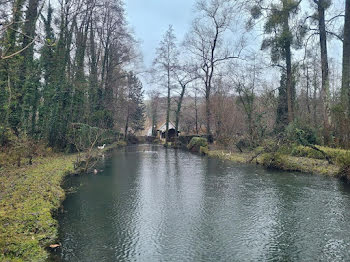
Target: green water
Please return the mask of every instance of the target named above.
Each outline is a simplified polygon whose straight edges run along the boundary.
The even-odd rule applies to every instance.
[[[125,151],[116,153],[113,158],[105,160],[99,167],[104,172],[70,179],[68,187],[78,187],[76,193],[69,194],[64,204],[65,211],[59,219],[62,248],[58,254],[61,261],[235,261],[350,261],[350,191],[348,187],[335,179],[319,176],[268,171],[258,167],[237,165],[214,159],[208,159],[182,151],[178,151],[157,146],[144,145],[127,148]]]

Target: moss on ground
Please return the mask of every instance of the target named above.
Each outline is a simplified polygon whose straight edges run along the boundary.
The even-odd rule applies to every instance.
[[[54,243],[57,238],[57,222],[52,216],[52,211],[58,209],[65,196],[64,192],[61,186],[63,179],[67,174],[74,171],[73,164],[75,157],[74,155],[54,155],[54,156],[38,159],[34,162],[32,166],[25,166],[21,168],[9,168],[0,170],[0,260],[9,261],[46,261],[48,254],[44,249],[49,245]]]
[[[224,160],[228,160],[237,163],[255,163],[269,168],[273,168],[288,171],[295,171],[307,173],[319,174],[324,175],[335,176],[339,173],[340,167],[336,165],[331,165],[325,160],[316,159],[304,157],[298,157],[287,155],[281,154],[273,155],[270,153],[266,153],[259,155],[255,160],[251,161],[254,155],[253,153],[245,153],[229,152],[221,150],[217,150],[213,151],[209,151],[208,154],[209,157],[215,157]]]
[[[332,148],[320,146],[316,146],[316,147],[324,152],[335,162],[339,165],[342,165],[343,163],[346,159],[350,159],[350,151],[348,150],[341,149],[337,148]],[[309,147],[301,146],[296,146],[292,148],[291,155],[293,156],[300,157],[304,157],[323,160],[325,159],[324,155],[319,151],[313,149]]]
[[[33,159],[33,165],[26,165],[19,168],[14,166],[7,166],[0,169],[0,261],[45,261],[48,257],[48,253],[45,248],[57,241],[57,222],[53,217],[53,212],[59,208],[65,197],[65,193],[61,186],[65,176],[75,172],[74,165],[77,155],[54,154],[47,157]],[[108,152],[126,145],[124,142],[117,142],[98,152]]]
[[[300,171],[301,172],[317,174],[335,176],[337,175],[340,169],[340,167],[336,165],[332,165],[330,164],[325,160],[313,159],[309,158],[301,157],[286,156],[288,165],[287,167],[289,166],[296,171]]]

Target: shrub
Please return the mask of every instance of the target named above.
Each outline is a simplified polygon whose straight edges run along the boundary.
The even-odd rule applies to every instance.
[[[140,143],[139,138],[132,134],[129,134],[127,137],[127,143],[130,144],[136,144]]]
[[[251,142],[248,138],[243,136],[221,135],[222,136],[218,137],[216,141],[218,145],[222,146],[226,149],[234,151],[238,151],[242,152],[246,149],[252,148],[251,147]]]
[[[203,147],[204,146],[200,146],[200,151],[199,151],[201,155],[208,155],[209,150],[207,146]]]
[[[159,139],[157,138],[153,140],[152,143],[153,144],[162,144],[162,141]]]
[[[219,137],[218,137],[216,141],[217,143],[217,144],[221,145],[226,148],[229,148],[234,147],[234,146],[236,142],[236,138],[232,136],[221,136]]]
[[[348,151],[346,152],[345,152],[341,154],[339,154],[336,160],[337,164],[339,164],[341,166],[349,166],[350,168],[350,152]]]
[[[294,156],[300,157],[304,157],[318,159],[324,159],[324,155],[320,152],[313,149],[309,147],[302,146],[298,145],[300,146],[294,146],[292,149],[291,155]]]
[[[186,145],[181,142],[178,138],[175,138],[174,142],[172,142],[172,147],[176,149],[186,149]]]
[[[200,147],[208,147],[208,144],[207,139],[200,137],[193,137],[190,142],[187,146],[188,149],[192,152],[200,152]]]
[[[263,154],[261,159],[262,163],[262,165],[268,168],[275,169],[280,169],[284,170],[288,166],[288,162],[282,154],[276,153],[265,153],[267,154]]]
[[[338,157],[337,163],[340,165],[340,169],[338,175],[339,178],[347,182],[348,183],[350,183],[350,154],[348,151],[348,153]]]
[[[304,145],[311,144],[319,144],[319,139],[317,135],[316,131],[307,125],[303,124],[298,121],[294,121],[294,122],[288,125],[285,130],[287,139],[292,142],[296,142],[296,143]]]
[[[323,151],[324,151],[334,162],[340,166],[343,166],[348,163],[349,163],[350,166],[350,151],[348,150],[332,148],[320,146],[316,147]],[[294,146],[291,154],[294,156],[301,157],[305,157],[317,159],[325,159],[324,155],[320,152],[309,147],[301,146]]]
[[[9,146],[10,146],[13,141],[16,140],[16,136],[10,128],[7,128],[3,126],[0,126],[0,147]]]
[[[120,133],[114,130],[110,129],[106,130],[104,130],[106,131],[102,134],[100,139],[99,140],[99,144],[112,144],[116,141],[117,141],[120,136]]]
[[[123,147],[127,146],[127,142],[123,140],[118,140],[120,141],[116,142],[117,147]]]
[[[238,139],[235,145],[241,152],[242,149],[249,148],[251,146],[251,142],[249,141],[250,140],[244,137],[242,137]]]
[[[10,166],[15,164],[19,167],[22,163],[25,158],[28,164],[32,164],[33,158],[47,156],[52,154],[52,148],[46,148],[46,144],[39,141],[35,141],[23,133],[18,136],[13,136],[10,141],[7,145],[7,147],[2,148],[0,152],[0,166]]]

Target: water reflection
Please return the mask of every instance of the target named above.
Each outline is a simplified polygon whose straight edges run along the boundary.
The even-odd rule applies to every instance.
[[[74,177],[70,183],[84,185],[74,194],[70,195],[65,202],[66,213],[60,219],[60,232],[63,247],[60,256],[63,261],[302,261],[339,261],[350,260],[349,248],[350,234],[346,229],[350,221],[350,189],[336,180],[325,177],[267,171],[253,166],[238,166],[211,159],[204,158],[182,151],[167,149],[157,146],[139,146],[129,148],[103,164],[104,172],[97,176]]]

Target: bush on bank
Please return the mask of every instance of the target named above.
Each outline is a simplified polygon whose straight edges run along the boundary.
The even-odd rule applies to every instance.
[[[266,167],[269,168],[273,169],[290,170],[290,168],[288,164],[288,159],[283,155],[279,153],[265,153],[267,154],[263,154],[261,158],[261,164]]]
[[[333,161],[339,165],[347,164],[346,163],[347,159],[350,159],[350,151],[342,149],[325,147],[321,146],[315,146],[326,153]],[[292,149],[291,154],[292,156],[303,157],[311,158],[316,159],[325,159],[324,155],[319,151],[313,149],[309,147],[301,146],[294,146]]]
[[[208,146],[200,146],[200,151],[198,152],[202,155],[208,155],[209,151]]]
[[[200,137],[193,137],[190,141],[188,145],[187,146],[188,150],[190,150],[192,152],[200,153],[200,148],[203,147],[208,147],[208,144],[207,139]]]

